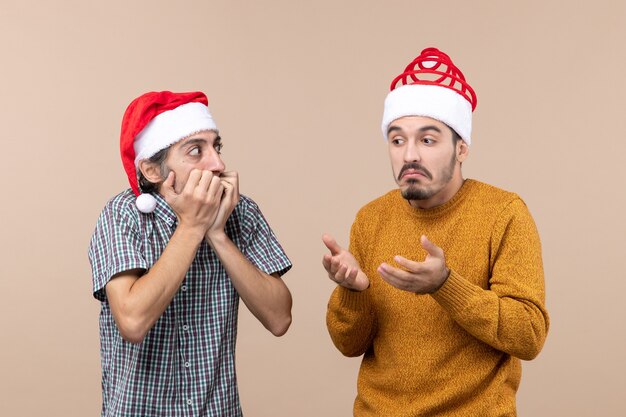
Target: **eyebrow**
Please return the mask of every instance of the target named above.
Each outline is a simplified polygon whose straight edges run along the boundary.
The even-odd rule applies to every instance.
[[[207,140],[202,138],[191,138],[182,145],[183,147],[187,147],[195,145],[204,144],[208,143],[207,142]]]
[[[422,133],[431,130],[433,130],[439,133],[442,133],[441,129],[434,125],[428,125],[421,128],[417,130]],[[402,130],[399,126],[395,126],[391,125],[388,129],[387,135],[395,131],[402,131]]]

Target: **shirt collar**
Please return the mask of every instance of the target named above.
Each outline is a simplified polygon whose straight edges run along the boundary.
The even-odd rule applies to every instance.
[[[155,198],[157,203],[154,212],[154,214],[161,218],[164,221],[171,227],[175,225],[177,221],[177,217],[175,213],[162,196],[158,192],[154,192],[150,194]]]

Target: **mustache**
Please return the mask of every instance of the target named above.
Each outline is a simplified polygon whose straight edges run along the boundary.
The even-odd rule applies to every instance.
[[[424,167],[420,164],[416,162],[412,162],[404,165],[398,175],[398,180],[401,180],[401,178],[404,172],[409,169],[416,170],[422,172],[427,178],[432,179],[432,174]]]

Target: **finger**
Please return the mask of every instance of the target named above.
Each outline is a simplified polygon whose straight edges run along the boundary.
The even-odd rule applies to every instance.
[[[407,284],[405,280],[398,279],[398,277],[391,273],[387,270],[383,268],[382,264],[377,270],[381,276],[384,281],[385,281],[394,287],[403,290],[407,288]]]
[[[203,191],[207,191],[208,190],[211,183],[213,177],[213,173],[212,172],[207,170],[203,170],[202,172],[201,170],[201,177],[198,183],[198,188]]]
[[[226,180],[232,183],[238,181],[238,173],[235,171],[227,171],[220,174],[220,178],[224,180]]]
[[[424,235],[422,235],[420,239],[420,242],[422,246],[427,252],[429,255],[434,256],[439,258],[443,258],[444,254],[442,249],[433,243]]]
[[[414,261],[408,259],[398,255],[394,257],[394,261],[398,263],[401,266],[412,272],[416,273],[420,273],[423,269],[423,263]]]
[[[198,184],[202,176],[202,171],[201,171],[197,169],[193,169],[190,173],[186,183],[183,189],[183,193],[186,193],[191,195]]]
[[[345,282],[350,284],[350,285],[354,284],[355,281],[358,273],[358,269],[356,268],[348,268],[345,278]]]
[[[331,255],[327,254],[324,254],[323,256],[322,263],[327,272],[329,272],[330,274],[331,262]]]
[[[239,192],[238,183],[238,175],[237,173],[233,171],[227,176],[220,176],[221,181],[222,179],[222,184],[226,187],[228,187],[232,188],[232,193],[233,199],[238,200],[238,190]]]
[[[222,199],[232,195],[233,193],[234,188],[233,185],[226,181],[222,179],[220,179],[220,182],[224,190],[223,191]]]
[[[359,271],[359,269],[358,268],[354,268],[350,273],[349,279],[350,278],[352,282],[356,281]]]
[[[226,187],[226,183],[237,189],[237,185],[238,175],[235,171],[231,171],[229,172],[225,172],[221,174],[220,175],[220,179],[223,185]]]
[[[224,190],[224,186],[222,184],[218,176],[212,176],[210,184],[207,192],[208,194],[208,198],[211,200],[216,198],[220,199],[222,195]]]
[[[391,285],[395,287],[398,287],[398,285],[395,278],[387,273],[385,270],[380,267],[377,270],[382,279]]]
[[[342,264],[339,268],[335,274],[335,281],[339,283],[343,283],[345,281],[347,273],[348,268],[347,266]]]
[[[341,264],[338,258],[334,257],[332,257],[331,260],[331,272],[333,275],[336,274]]]
[[[339,246],[334,238],[328,234],[323,234],[322,238],[323,242],[328,249],[329,249],[332,255],[338,255],[341,251],[342,248]]]
[[[160,190],[163,194],[165,198],[166,197],[175,196],[176,194],[174,187],[175,175],[174,171],[170,171],[164,182],[163,182]]]
[[[397,281],[409,281],[414,279],[414,275],[409,272],[399,269],[385,263],[383,263],[378,267],[378,272],[385,275],[393,278]]]

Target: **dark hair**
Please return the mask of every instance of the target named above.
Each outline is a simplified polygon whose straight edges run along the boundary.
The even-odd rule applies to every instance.
[[[159,165],[160,174],[163,179],[167,176],[168,170],[165,164],[169,151],[169,147],[159,151],[147,160],[151,164]],[[143,193],[149,193],[157,191],[158,187],[158,184],[153,183],[146,179],[139,168],[138,171],[138,183],[139,187]]]
[[[454,129],[450,128],[450,129],[452,132],[453,145],[454,145],[455,147],[459,140],[463,140],[462,139],[460,136]]]

